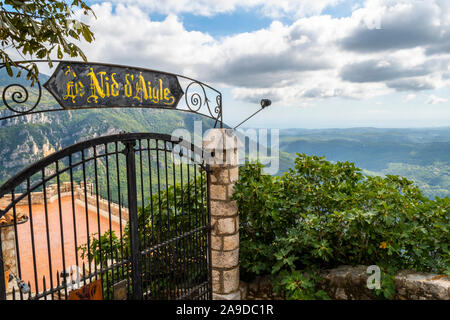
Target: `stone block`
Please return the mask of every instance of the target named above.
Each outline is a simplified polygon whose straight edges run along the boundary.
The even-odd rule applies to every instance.
[[[233,234],[237,231],[236,228],[236,218],[221,218],[216,221],[215,228],[216,233],[219,235]]]
[[[220,291],[218,290],[221,286],[222,281],[223,282],[222,278],[222,274],[221,271],[216,270],[212,270],[212,281],[213,291]]]
[[[211,260],[213,269],[214,268],[232,268],[238,266],[239,260],[239,249],[234,249],[236,250],[228,251],[223,251],[211,250],[212,256],[211,255],[212,260]]]
[[[228,193],[227,192],[227,187],[228,186],[211,184],[210,189],[210,194],[211,200],[227,200]]]
[[[238,165],[238,151],[237,149],[233,149],[231,150],[226,150],[224,153],[224,164],[227,166],[233,167]]]
[[[213,293],[213,300],[240,300],[241,298],[241,294],[239,290],[238,290],[235,292],[227,294],[223,294]]]
[[[232,168],[224,167],[226,168],[219,167],[216,167],[212,168],[211,178],[211,182],[214,184],[228,184],[237,181],[237,174],[236,176],[237,167]]]
[[[211,200],[210,205],[211,211],[211,215],[214,216],[233,216],[237,215],[238,211],[237,201],[217,201]]]
[[[224,236],[223,239],[223,250],[226,251],[230,251],[239,248],[239,233],[237,233],[233,235]]]
[[[228,168],[229,174],[229,178],[231,183],[238,181],[239,173],[239,169],[237,166],[229,169]]]
[[[5,228],[5,232],[4,237],[5,240],[15,240],[15,235],[14,228],[12,225],[11,227]]]
[[[14,250],[15,252],[15,242],[10,240],[2,242],[2,248],[4,252],[11,250]]]
[[[245,282],[244,281],[240,281],[239,288],[239,290],[241,294],[241,299],[246,300],[248,296],[248,284]]]
[[[222,272],[223,276],[223,293],[230,293],[234,292],[239,289],[239,268],[237,267],[231,270],[225,270]]]
[[[223,246],[223,238],[224,237],[220,236],[211,235],[211,248],[214,250],[222,250]]]

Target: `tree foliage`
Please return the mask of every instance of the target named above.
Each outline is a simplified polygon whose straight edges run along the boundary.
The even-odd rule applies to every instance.
[[[82,51],[73,41],[83,40],[91,43],[94,38],[89,26],[83,23],[74,13],[74,9],[79,9],[85,15],[94,14],[90,7],[82,0],[74,0],[68,5],[66,1],[40,0],[5,0],[0,2],[0,40],[1,44],[0,55],[9,75],[13,76],[12,66],[16,66],[7,51],[9,48],[16,49],[20,55],[46,59],[52,68],[51,54],[56,51],[58,60],[63,58],[64,53],[72,57],[81,56],[86,62],[86,58]],[[38,75],[38,69],[36,65],[31,63],[27,67],[29,71],[28,76],[36,80]]]
[[[288,275],[292,278],[295,270],[315,270],[335,267],[339,265],[375,264],[392,269],[414,269],[420,271],[430,271],[450,274],[450,250],[449,246],[450,198],[430,200],[410,181],[400,176],[372,177],[363,175],[360,169],[348,162],[331,163],[320,157],[297,154],[294,167],[279,178],[261,174],[262,164],[248,164],[240,168],[240,177],[235,187],[234,197],[238,203],[241,223],[240,244],[241,273],[248,278],[258,274]],[[280,282],[287,293],[292,291],[293,285],[284,277]]]

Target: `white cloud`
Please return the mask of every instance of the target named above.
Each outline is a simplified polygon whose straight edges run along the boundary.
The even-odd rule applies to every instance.
[[[437,104],[444,103],[449,101],[448,99],[439,97],[434,95],[430,95],[426,102],[428,104]]]
[[[444,1],[369,0],[364,7],[356,9],[351,17],[341,18],[319,15],[298,18],[294,23],[288,25],[275,21],[267,28],[220,38],[215,38],[206,33],[186,30],[181,19],[171,13],[162,21],[151,21],[147,11],[170,12],[180,13],[192,10],[205,10],[204,15],[231,11],[244,7],[272,8],[288,13],[302,11],[307,1],[264,1],[254,0],[242,1],[242,5],[235,1],[201,2],[203,1],[133,1],[134,5],[103,3],[92,6],[98,18],[86,21],[92,26],[96,39],[94,45],[83,44],[82,47],[90,60],[135,65],[183,74],[220,86],[230,87],[234,97],[239,100],[257,102],[262,97],[269,97],[286,105],[295,106],[320,99],[343,97],[354,99],[366,99],[399,91],[408,93],[450,86],[449,68],[450,50],[442,52],[445,48],[439,47],[439,40],[450,33],[450,6]],[[338,1],[316,1],[310,14],[319,13],[324,7]],[[367,23],[379,18],[384,31],[370,29]],[[430,54],[430,48],[439,49],[439,53]],[[414,34],[419,27],[421,34]]]
[[[85,21],[92,26],[96,41],[92,44],[83,43],[82,47],[91,61],[100,61],[135,65],[163,69],[170,71],[191,73],[197,64],[203,63],[205,58],[214,54],[216,41],[207,34],[194,31],[187,31],[175,15],[169,15],[161,22],[151,21],[148,17],[140,8],[133,6],[116,5],[114,12],[111,3],[104,3],[100,5],[94,5],[93,9],[97,16],[97,20],[91,17]]]
[[[418,96],[415,94],[409,94],[405,97],[405,101],[408,102],[413,100]]]
[[[262,15],[273,18],[278,18],[287,15],[297,17],[319,14],[326,8],[337,4],[346,0],[250,0],[163,0],[112,0],[113,3],[137,6],[148,12],[153,12],[163,14],[178,14],[187,13],[204,16],[211,16],[224,13],[230,13],[240,9],[247,10],[256,10]]]

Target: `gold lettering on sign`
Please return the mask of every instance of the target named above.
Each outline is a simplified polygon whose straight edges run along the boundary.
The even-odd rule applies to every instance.
[[[111,95],[115,97],[117,97],[119,94],[119,90],[118,92],[119,86],[119,85],[115,79],[114,77],[116,74],[117,73],[112,73],[111,76],[112,83],[111,86]]]
[[[74,104],[75,102],[75,98],[79,96],[81,98],[84,94],[84,87],[81,81],[76,82],[74,81],[68,81],[66,84],[66,93],[63,97],[62,96],[63,100],[71,99]],[[65,72],[65,76],[71,75],[74,79],[77,77],[76,73],[71,70],[70,66],[68,66],[66,71]]]
[[[77,96],[74,91],[74,82],[72,81],[68,81],[66,84],[66,95],[63,96],[63,99],[66,100],[70,98],[71,98],[72,102],[74,103]]]
[[[175,98],[172,96],[171,95],[170,89],[169,88],[165,88],[164,91],[164,104],[169,105],[173,104],[175,102]]]
[[[148,98],[147,88],[146,86],[144,77],[143,77],[141,72],[140,72],[137,83],[136,84],[136,93],[134,97],[132,98],[139,100],[142,104],[143,99],[147,100]]]
[[[71,67],[67,66],[64,75],[71,78],[65,85],[65,95],[63,95],[63,100],[71,100],[74,104],[77,98],[83,97],[87,93],[89,94],[86,99],[87,103],[91,103],[98,104],[100,99],[122,96],[136,100],[140,103],[151,102],[155,104],[161,103],[165,105],[171,105],[175,103],[175,98],[171,93],[170,88],[164,87],[163,78],[156,79],[154,83],[146,80],[142,72],[137,75],[126,73],[122,85],[117,80],[117,73],[108,73],[104,71],[100,71],[94,72],[94,68],[90,67],[87,76],[90,82],[88,91],[85,91],[85,87]]]
[[[94,102],[94,103],[98,103],[98,99],[99,97],[104,98],[105,96],[103,89],[103,76],[106,72],[97,72],[100,76],[101,80],[101,86],[93,70],[93,68],[90,68],[90,73],[89,71],[88,75],[90,78],[90,87],[91,93],[89,97],[88,95],[87,102],[95,101]]]
[[[66,76],[72,72],[72,75],[75,79],[76,75],[75,72],[72,71],[70,67],[71,66],[67,66],[67,69],[65,73]]]
[[[128,74],[126,74],[125,79],[126,83],[124,89],[125,87],[125,96],[127,97],[131,97],[132,95],[132,85],[129,79],[130,75]],[[131,80],[133,76],[131,74]]]

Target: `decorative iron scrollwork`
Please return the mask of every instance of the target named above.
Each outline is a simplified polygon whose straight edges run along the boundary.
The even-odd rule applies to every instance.
[[[37,84],[38,90],[38,95],[37,100],[33,103],[27,105],[28,100],[30,96],[29,92],[26,87],[21,84],[17,83],[11,84],[5,87],[4,88],[2,94],[2,100],[5,106],[11,111],[20,115],[24,115],[29,113],[33,111],[38,105],[40,101],[42,94],[42,88],[39,80],[34,80]],[[15,104],[16,105],[11,105],[8,101],[8,95]],[[29,71],[26,67],[19,65],[17,67],[27,71]],[[5,64],[0,64],[0,70],[5,67]],[[21,108],[17,110],[17,106],[21,106]]]
[[[216,94],[216,105],[211,107],[211,101],[208,97],[207,91],[204,84],[197,81],[193,81],[187,85],[185,91],[185,100],[187,108],[191,111],[195,113],[200,113],[201,109],[205,106],[207,110],[207,114],[206,115],[217,121],[220,121],[221,114],[222,108],[222,101],[220,92],[208,86],[207,87]],[[195,85],[197,86],[197,91],[190,93],[191,88]]]
[[[221,116],[222,102],[222,97],[220,93],[216,96],[216,104],[217,104],[215,108],[215,113],[219,116]]]
[[[24,115],[47,112],[77,109],[112,108],[151,108],[174,109],[204,116],[215,121],[214,127],[223,126],[222,103],[222,96],[219,91],[204,83],[181,75],[141,68],[100,63],[78,62],[73,62],[61,60],[55,60],[58,64],[54,73],[43,86],[56,100],[57,104],[43,105],[37,108],[43,95],[41,85],[36,78],[37,92],[32,90],[21,81],[3,87],[2,97],[3,103],[10,112],[6,113],[0,112],[0,121]],[[144,94],[147,104],[140,104],[135,101],[120,104],[116,99],[125,99],[123,95],[113,94],[110,87],[106,88],[105,94],[100,87],[96,88],[103,101],[97,105],[77,101],[77,105],[69,105],[62,103],[64,90],[73,90],[74,86],[85,88],[90,87],[80,80],[73,84],[73,79],[66,80],[63,76],[63,82],[59,81],[55,91],[49,90],[52,78],[56,77],[57,72],[61,66],[71,66],[70,71],[76,66],[85,65],[112,70],[119,70],[113,74],[116,75],[121,72],[125,74],[131,72],[142,74],[156,75],[160,80],[160,88],[158,92],[152,90],[148,97]],[[136,87],[136,92],[145,92],[156,88],[150,89],[150,83],[159,83],[155,80],[145,82],[143,77],[142,82],[126,85]],[[177,100],[170,105],[153,102],[149,104],[150,95],[156,95],[159,101],[164,98]],[[15,62],[18,68],[29,71],[23,64],[28,63],[47,63],[46,59]],[[113,84],[112,80],[105,76],[105,81],[118,90],[118,84]],[[183,94],[185,94],[185,107],[177,105]],[[78,100],[82,96],[86,97],[85,92],[80,89]],[[30,93],[37,94],[37,100],[30,99]],[[176,86],[163,87],[163,83],[176,84]],[[0,64],[0,70],[4,68],[6,64]],[[125,93],[126,98],[131,95]],[[166,79],[162,84],[162,78]],[[166,82],[172,78],[172,82]],[[109,98],[104,98],[103,95]]]
[[[202,85],[197,82],[191,82],[186,88],[185,97],[185,101],[187,106],[189,110],[196,112],[198,112],[201,108],[203,103],[202,102],[202,96],[197,92],[192,93],[194,94],[190,94],[189,91],[192,85],[195,84],[199,85],[202,90],[204,96],[205,102],[206,104],[208,100],[204,89]],[[187,97],[190,95],[190,98]]]

